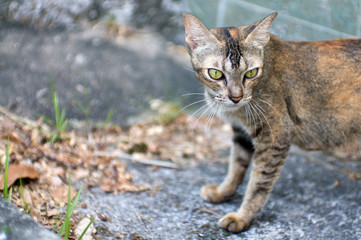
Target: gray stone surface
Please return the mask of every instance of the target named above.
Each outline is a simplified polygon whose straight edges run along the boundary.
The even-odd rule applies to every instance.
[[[149,191],[138,194],[127,193],[118,195],[107,194],[97,189],[87,190],[82,197],[81,202],[85,202],[90,208],[83,212],[96,214],[97,211],[110,218],[110,222],[103,222],[97,218],[94,223],[98,231],[97,235],[102,239],[111,239],[115,235],[121,233],[130,240],[139,233],[144,239],[165,239],[169,240],[196,239],[328,239],[336,240],[353,239],[361,239],[361,180],[352,180],[346,174],[333,167],[334,158],[320,153],[305,153],[293,148],[282,173],[264,209],[257,217],[248,231],[238,234],[232,234],[220,228],[217,223],[220,217],[227,213],[237,210],[241,203],[246,184],[240,187],[237,194],[228,202],[216,205],[203,201],[199,194],[201,186],[208,183],[220,182],[226,174],[226,164],[221,162],[190,164],[185,164],[183,170],[160,169],[156,170],[135,164],[130,164],[128,170],[134,173],[136,182],[148,184],[153,188]],[[361,162],[343,162],[342,166],[361,173]]]
[[[3,240],[61,240],[57,235],[46,229],[39,224],[34,221],[31,217],[20,212],[17,207],[11,204],[4,199],[0,198],[0,239]]]
[[[149,100],[155,98],[181,101],[183,94],[191,92],[200,87],[194,76],[194,73],[186,69],[187,63],[180,63],[179,57],[185,59],[182,55],[169,51],[166,42],[149,32],[141,33],[129,38],[123,38],[120,43],[114,38],[108,38],[104,32],[90,29],[81,31],[49,30],[37,30],[24,24],[0,24],[0,88],[2,92],[0,99],[0,104],[21,115],[36,118],[43,114],[49,117],[53,117],[53,107],[51,102],[50,83],[51,75],[54,82],[55,89],[58,93],[61,107],[66,109],[68,118],[85,119],[85,115],[78,106],[77,101],[90,106],[90,118],[96,121],[104,121],[110,109],[113,108],[115,113],[112,121],[123,124],[127,124],[130,117],[136,116],[149,107]],[[84,88],[88,91],[88,101],[84,95]]]
[[[0,7],[0,88],[2,92],[0,104],[21,115],[37,119],[41,114],[51,118],[53,114],[50,92],[50,77],[52,76],[56,90],[59,96],[61,108],[66,108],[68,118],[85,119],[85,114],[80,110],[78,102],[89,106],[90,114],[89,118],[95,121],[104,121],[111,108],[114,110],[113,122],[126,125],[136,116],[149,108],[149,100],[154,98],[189,103],[193,97],[184,98],[180,96],[200,88],[194,74],[185,68],[191,68],[188,57],[185,52],[181,53],[172,45],[175,43],[184,45],[184,38],[182,13],[185,9],[185,2],[177,0],[152,0],[146,1],[138,0],[112,1],[85,0],[67,1],[26,1],[6,0]],[[108,35],[105,24],[120,25],[121,30],[119,35]],[[89,14],[96,10],[103,17],[100,24],[96,21],[89,21]],[[84,95],[84,91],[88,91],[88,99]]]

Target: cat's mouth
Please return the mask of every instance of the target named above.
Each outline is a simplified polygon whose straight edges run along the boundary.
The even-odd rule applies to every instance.
[[[229,112],[230,111],[235,111],[243,107],[248,104],[248,98],[244,99],[242,99],[239,101],[235,102],[230,99],[228,99],[224,96],[222,96],[214,94],[207,92],[206,97],[207,101],[209,106],[217,105],[220,106],[221,111]]]

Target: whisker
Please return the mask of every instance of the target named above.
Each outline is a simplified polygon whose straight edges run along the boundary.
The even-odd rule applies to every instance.
[[[203,97],[204,93],[189,93],[181,95],[182,97],[186,96],[195,95],[202,95]]]
[[[213,119],[216,114],[219,107],[219,106],[216,102],[215,106],[210,114],[208,120],[207,118],[206,127],[206,136],[208,136],[209,128],[210,130],[210,125]]]
[[[250,113],[251,119],[253,122],[255,132],[256,134],[256,121],[253,113],[251,107],[250,109],[250,104],[247,105],[247,106]]]
[[[215,103],[213,101],[212,104],[208,106],[208,107],[200,116],[199,118],[198,116],[198,118],[193,126],[192,131],[192,133],[194,129],[199,121],[204,115],[207,111],[213,107]]]
[[[259,114],[258,113],[259,109],[257,108],[255,108],[257,107],[253,105],[251,101],[250,104],[250,105],[254,111],[260,121],[262,130],[263,132],[263,122]]]
[[[262,112],[262,111],[259,110],[259,111],[263,117],[266,121],[266,123],[267,123],[271,133],[271,136],[273,136],[273,132],[271,127],[267,118]],[[255,107],[258,109],[260,109],[257,107],[260,107],[257,103],[256,101]],[[273,139],[273,138],[274,137],[270,138]]]
[[[264,100],[260,99],[259,100],[268,105],[275,111],[280,118],[281,118],[281,116],[278,112],[271,104]]]
[[[204,108],[208,106],[208,104],[206,104],[204,105],[197,110],[190,116],[188,117],[187,122],[197,113],[203,109]]]
[[[184,66],[182,67],[187,70],[195,73],[196,72],[192,69],[188,68]]]
[[[201,99],[203,100],[199,100],[195,102],[189,104],[184,107],[178,111],[177,115],[184,110],[189,107],[198,103],[200,103],[206,101],[206,99]]]
[[[206,125],[204,129],[206,137],[208,137],[208,133],[207,135],[208,129],[208,125],[210,122],[209,123],[212,113],[214,112],[214,108],[212,108],[210,112],[210,114],[209,112],[206,120]]]
[[[262,120],[259,115],[256,108],[254,106],[251,102],[249,103],[251,110],[252,108],[252,112],[253,112],[255,117],[254,117],[256,122],[255,125],[255,130],[257,131],[259,121],[261,124],[261,128],[263,132],[263,125]]]
[[[220,118],[222,117],[223,105],[221,104],[217,104],[217,107],[216,116]]]
[[[252,99],[250,100],[253,101],[255,104],[256,105],[259,107],[259,110],[262,110],[263,114],[264,113],[267,111],[262,107],[261,106],[256,100]]]

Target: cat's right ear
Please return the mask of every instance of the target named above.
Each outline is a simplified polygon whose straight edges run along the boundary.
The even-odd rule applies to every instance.
[[[193,51],[197,49],[199,49],[205,46],[209,46],[210,44],[217,43],[215,36],[211,33],[209,31],[200,20],[193,15],[193,14],[185,12],[183,15],[184,17],[185,35],[185,39],[188,45],[191,49]]]
[[[266,17],[262,20],[255,24],[248,26],[246,29],[251,31],[247,37],[245,41],[248,44],[254,45],[260,47],[265,47],[268,42],[270,38],[269,31],[272,23],[278,14],[279,13],[275,12]]]

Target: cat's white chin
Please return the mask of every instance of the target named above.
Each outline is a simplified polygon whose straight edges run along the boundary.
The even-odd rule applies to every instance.
[[[222,106],[222,111],[227,112],[233,112],[239,110],[239,109],[244,107],[246,104],[247,106],[247,102],[238,102],[237,104],[231,103],[223,103]]]
[[[235,104],[230,102],[221,101],[216,99],[211,100],[209,97],[207,100],[208,106],[213,107],[215,107],[214,103],[216,103],[216,107],[218,104],[218,108],[220,112],[232,112],[237,111],[242,108],[248,104],[247,102],[239,102]]]

